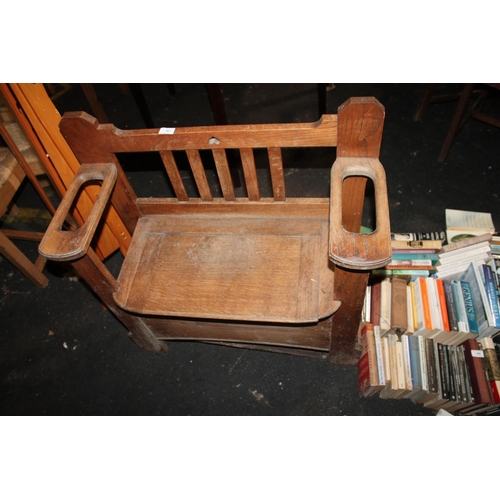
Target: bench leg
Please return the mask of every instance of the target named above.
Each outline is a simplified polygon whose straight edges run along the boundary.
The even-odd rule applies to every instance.
[[[142,319],[127,312],[117,306],[114,300],[113,295],[117,288],[115,279],[93,251],[89,249],[87,254],[78,260],[71,263],[76,271],[87,283],[103,302],[113,313],[129,330],[131,339],[140,347],[145,350],[153,352],[168,352],[168,342],[158,340],[150,329]]]
[[[369,271],[355,271],[342,268],[336,266],[335,275],[335,300],[340,300],[342,304],[339,309],[334,315],[330,343],[329,360],[331,364],[340,365],[356,365],[360,356],[360,352],[356,349],[357,335],[362,313],[364,299],[370,273]]]

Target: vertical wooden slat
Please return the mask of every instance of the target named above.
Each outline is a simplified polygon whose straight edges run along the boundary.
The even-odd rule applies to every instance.
[[[282,160],[281,148],[268,148],[269,161],[272,184],[273,189],[274,201],[285,201],[286,198],[285,193],[284,176]]]
[[[246,186],[248,197],[250,201],[260,201],[260,193],[258,183],[255,163],[253,151],[251,148],[244,148],[240,149],[240,153]]]
[[[227,159],[226,154],[224,149],[214,149],[212,151],[223,195],[226,201],[234,201],[236,200],[231,176]]]
[[[183,182],[181,177],[173,155],[172,151],[165,150],[167,151],[160,151],[160,155],[161,157],[168,175],[175,193],[179,201],[188,201],[189,199]]]
[[[197,188],[201,197],[202,201],[212,201],[213,199],[208,182],[206,176],[205,170],[198,150],[186,150],[186,154],[188,158],[193,174]]]

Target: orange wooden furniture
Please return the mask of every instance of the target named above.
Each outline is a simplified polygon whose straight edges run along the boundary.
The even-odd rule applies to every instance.
[[[19,210],[14,205],[14,200],[19,190],[29,181],[44,203],[49,213],[53,214],[55,210],[38,177],[45,176],[45,171],[42,161],[23,131],[6,101],[2,92],[0,92],[0,135],[7,147],[0,147],[0,216]],[[12,240],[18,240],[33,241],[39,243],[43,236],[43,232],[14,229],[9,229],[7,224],[0,227],[0,253],[27,278],[35,285],[42,288],[48,286],[48,279],[42,272],[47,261],[41,254],[33,263]]]
[[[65,113],[59,127],[82,166],[65,195],[38,249],[48,259],[71,262],[75,269],[129,330],[131,337],[139,346],[152,351],[166,351],[169,341],[190,340],[328,358],[334,364],[355,364],[358,357],[355,346],[369,270],[383,266],[391,260],[389,214],[384,170],[378,159],[383,129],[384,109],[374,98],[352,98],[339,108],[338,115],[325,115],[316,123],[190,127],[172,129],[120,130],[111,125],[99,125],[96,119],[82,112]],[[286,192],[282,149],[289,148],[308,148],[336,146],[329,198],[289,198]],[[137,198],[116,156],[128,152],[159,152],[175,194],[176,198]],[[102,215],[112,204],[132,237],[117,280],[91,248]],[[64,222],[81,188],[90,182],[103,184],[85,224],[76,230],[65,230]],[[372,234],[359,234],[367,179],[373,182],[375,194],[376,228]],[[228,150],[239,150],[247,196],[237,198],[226,157]],[[258,148],[267,152],[273,197],[262,197],[256,161]],[[189,194],[177,164],[179,151],[185,152],[197,189],[197,197]],[[212,191],[204,162],[206,150],[211,152],[221,190],[219,198]],[[294,163],[293,168],[308,168]]]

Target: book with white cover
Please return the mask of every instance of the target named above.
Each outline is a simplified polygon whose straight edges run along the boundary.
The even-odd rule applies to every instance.
[[[451,261],[462,260],[471,256],[476,255],[480,253],[489,253],[491,250],[491,246],[489,242],[482,242],[477,244],[451,251],[446,253],[438,254],[438,261],[436,265],[444,264]]]
[[[452,243],[475,236],[481,235],[485,233],[494,233],[495,230],[491,214],[489,213],[469,211],[450,209],[446,209],[445,213],[446,217],[446,225],[447,243]]]

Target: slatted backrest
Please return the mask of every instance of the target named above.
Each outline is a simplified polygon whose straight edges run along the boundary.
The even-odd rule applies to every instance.
[[[178,201],[186,202],[190,200],[173,153],[177,151],[185,151],[201,201],[211,202],[213,198],[200,152],[206,150],[211,150],[223,198],[227,201],[236,201],[235,191],[227,156],[227,150],[237,150],[240,156],[248,200],[253,202],[261,200],[261,192],[258,181],[254,150],[263,148],[267,150],[274,202],[282,202],[286,200],[286,194],[283,169],[282,148],[295,147],[331,147],[337,145],[337,115],[325,115],[318,121],[313,123],[188,127],[133,130],[122,130],[108,124],[100,125],[95,118],[83,112],[71,112],[64,115],[60,125],[61,131],[81,163],[119,163],[115,154],[122,153],[158,151]],[[123,174],[120,182],[126,183]],[[131,187],[127,186],[128,191],[132,192]]]

